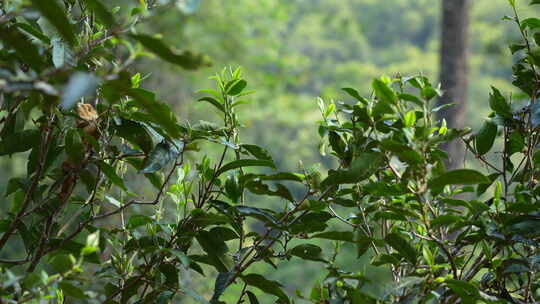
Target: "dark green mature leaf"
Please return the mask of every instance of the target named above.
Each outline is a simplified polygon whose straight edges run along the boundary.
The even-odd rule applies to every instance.
[[[532,30],[534,30],[540,28],[540,19],[536,18],[527,18],[521,21],[521,26],[523,30],[526,26],[527,27]]]
[[[397,97],[395,93],[390,86],[389,87],[386,83],[379,79],[374,79],[372,83],[372,86],[374,90],[375,94],[379,100],[390,104],[396,104],[397,102]]]
[[[381,145],[385,150],[390,151],[397,155],[401,161],[405,162],[411,165],[414,165],[422,162],[423,159],[420,153],[416,151],[412,148],[404,144],[394,141],[390,139],[386,139],[381,142]]]
[[[40,140],[40,131],[33,129],[7,134],[0,142],[0,156],[7,155],[27,151],[33,148]]]
[[[225,109],[222,103],[221,103],[217,100],[214,98],[206,96],[201,98],[197,100],[200,101],[205,101],[211,104],[219,110],[224,113],[225,113]]]
[[[59,283],[58,286],[67,296],[72,297],[78,299],[83,299],[87,298],[82,289],[64,280]]]
[[[434,229],[438,228],[439,227],[447,227],[453,224],[458,223],[462,221],[462,217],[455,215],[449,214],[445,214],[439,216],[434,219],[433,220],[431,224]]]
[[[261,175],[259,178],[262,180],[285,180],[290,181],[303,182],[305,179],[305,175],[297,173],[291,172],[279,172],[279,173],[268,175]]]
[[[88,96],[94,93],[96,88],[98,84],[98,79],[93,75],[89,73],[81,72],[75,72],[70,78],[67,85],[64,89],[61,99],[61,107],[67,110],[71,109],[76,103],[80,98]]]
[[[474,298],[478,295],[478,288],[469,282],[458,280],[449,279],[445,281],[445,282],[450,289],[461,297],[462,300],[467,301],[463,303],[472,303],[476,302]]]
[[[31,0],[32,3],[47,20],[55,27],[58,32],[69,44],[73,45],[77,44],[77,39],[73,27],[68,18],[68,16],[63,8],[55,1]]]
[[[80,164],[83,158],[84,158],[85,150],[79,131],[76,129],[70,129],[67,133],[65,139],[65,148],[68,155],[71,161],[76,164]]]
[[[8,27],[4,25],[0,25],[0,39],[4,42],[5,46],[9,46],[16,50],[15,55],[25,64],[37,71],[41,71],[45,66],[43,61],[43,57],[39,53],[37,47],[28,40],[28,38],[14,27]]]
[[[247,151],[256,158],[262,160],[268,160],[273,161],[272,157],[269,152],[265,149],[259,146],[250,144],[243,144],[239,146]]]
[[[176,146],[172,144],[165,140],[157,144],[145,161],[144,168],[139,173],[153,173],[164,168],[168,163],[175,160],[181,152]]]
[[[88,6],[94,13],[99,20],[106,26],[110,29],[110,28],[114,26],[115,22],[114,18],[113,16],[103,4],[100,0],[86,0],[86,2]]]
[[[475,143],[477,152],[480,156],[490,151],[492,147],[496,137],[497,133],[497,125],[490,121],[486,121],[478,133],[475,137]]]
[[[384,159],[382,154],[374,152],[364,152],[355,158],[352,162],[350,167],[347,170],[331,171],[328,176],[321,184],[324,188],[339,184],[345,184],[356,183],[368,177],[374,173],[382,164]]]
[[[288,253],[294,256],[296,256],[306,260],[310,260],[323,262],[327,262],[322,256],[322,249],[318,246],[311,244],[301,244],[288,251]]]
[[[281,284],[275,281],[269,280],[262,276],[258,274],[249,274],[241,276],[241,277],[244,282],[249,285],[257,288],[263,291],[263,292],[277,296],[278,298],[287,303],[291,303],[288,297],[285,293],[281,288]]]
[[[203,230],[199,232],[196,238],[199,243],[206,253],[214,255],[219,256],[223,255],[227,253],[229,249],[224,240],[218,235]]]
[[[153,221],[150,217],[142,215],[134,215],[130,217],[130,218],[127,225],[128,229],[132,229],[148,224],[153,222]]]
[[[122,189],[122,190],[127,191],[127,188],[124,183],[121,177],[120,177],[116,174],[116,170],[111,166],[103,161],[101,161],[97,163],[99,167],[108,179],[114,184]]]
[[[246,81],[242,79],[237,79],[239,80],[235,80],[229,84],[228,85],[227,91],[227,95],[234,96],[239,95],[247,85],[247,83]]]
[[[470,169],[459,169],[455,170],[449,171],[429,181],[429,187],[433,189],[434,188],[441,188],[447,185],[467,185],[487,183],[491,181],[485,176],[480,172]]]
[[[138,88],[133,88],[128,90],[128,95],[134,98],[137,106],[145,110],[150,116],[153,122],[161,126],[167,133],[167,134],[173,138],[180,138],[181,134],[180,128],[177,124],[177,120],[175,115],[167,104],[157,101],[153,92]]]
[[[343,92],[344,91],[357,100],[364,104],[368,104],[368,103],[367,99],[361,96],[358,92],[358,91],[352,88],[342,88]]]
[[[259,302],[256,296],[251,291],[247,291],[246,293],[248,296],[248,297],[250,304],[259,304]]]
[[[135,145],[146,153],[148,153],[152,150],[153,144],[152,138],[145,127],[143,125],[131,120],[121,119],[119,124],[115,126],[116,134],[131,143]]]
[[[162,59],[166,61],[180,66],[185,69],[195,69],[200,67],[209,66],[210,64],[208,57],[200,54],[196,54],[190,51],[183,51],[178,53],[174,52],[160,39],[155,38],[148,35],[140,34],[130,34],[129,36],[134,39],[141,43],[143,46]]]
[[[504,97],[498,89],[494,87],[490,87],[492,88],[492,92],[490,95],[489,103],[492,110],[497,114],[505,118],[512,118],[512,110],[510,106]]]
[[[253,207],[243,206],[235,206],[236,210],[241,214],[245,216],[248,216],[256,218],[265,222],[270,223],[276,225],[279,223],[277,219],[272,215],[270,210],[267,210]]]
[[[275,184],[276,190],[271,190],[269,185],[265,184],[260,180],[254,180],[246,183],[245,187],[251,192],[255,194],[263,195],[267,195],[281,197],[290,201],[294,201],[294,198],[288,188],[281,184]]]
[[[50,43],[50,39],[38,29],[27,23],[15,23],[16,26],[21,29],[40,40],[45,43],[48,44]]]
[[[216,268],[220,272],[228,272],[232,265],[231,264],[230,257],[225,256],[229,249],[227,245],[220,235],[203,230],[198,232],[196,239],[203,249],[208,255],[208,263]]]
[[[385,238],[385,242],[398,252],[402,256],[407,260],[413,264],[416,264],[418,255],[415,249],[411,246],[409,241],[405,240],[400,234],[396,233],[389,233]]]
[[[223,273],[219,273],[217,277],[215,282],[214,293],[211,300],[210,299],[210,303],[219,303],[219,298],[230,284],[236,273],[232,272],[221,272]]]
[[[328,232],[324,232],[316,234],[311,236],[311,238],[319,238],[333,240],[349,242],[355,242],[354,237],[354,233],[350,231],[326,231]]]
[[[262,160],[256,159],[258,160],[250,159],[243,159],[234,161],[228,163],[220,168],[216,173],[216,177],[230,170],[236,169],[242,167],[258,166],[274,168],[275,170],[275,165],[273,161],[269,160]]]

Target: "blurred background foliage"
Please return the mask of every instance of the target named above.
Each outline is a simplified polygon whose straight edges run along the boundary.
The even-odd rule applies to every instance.
[[[438,76],[440,24],[440,1],[426,0],[285,0],[180,0],[176,6],[146,20],[143,26],[147,32],[160,33],[171,46],[204,52],[212,58],[214,66],[187,73],[172,65],[151,59],[137,63],[133,70],[146,71],[144,86],[158,92],[160,99],[169,103],[181,119],[193,122],[200,120],[212,121],[215,117],[206,104],[197,103],[197,90],[212,87],[213,82],[207,78],[224,67],[240,67],[255,93],[246,97],[249,104],[239,113],[246,124],[243,133],[244,141],[267,147],[271,151],[278,167],[283,170],[297,170],[300,160],[307,168],[320,162],[323,169],[330,166],[330,160],[319,153],[316,123],[320,116],[315,97],[339,100],[346,97],[340,93],[340,87],[353,87],[363,94],[369,93],[371,79],[380,75],[411,74],[421,73],[433,79]],[[486,102],[491,84],[506,92],[511,91],[511,55],[505,45],[518,39],[519,34],[516,28],[501,21],[502,17],[511,14],[507,1],[474,0],[471,7],[469,80],[468,124],[477,130],[489,110]],[[326,275],[304,261],[293,259],[278,272],[269,267],[261,272],[267,272],[269,278],[289,283],[286,287],[292,294],[296,289],[308,294],[314,283]],[[345,249],[340,257],[344,270],[367,272],[376,284],[368,286],[373,294],[384,293],[384,280],[391,281],[388,274],[358,262],[353,248]],[[7,177],[23,173],[26,167],[22,158],[15,157],[9,162],[0,163],[0,185],[5,185]],[[186,274],[185,280],[206,298],[211,296],[214,282],[196,274]],[[227,291],[222,299],[227,302],[233,301],[239,287],[234,286]],[[136,1],[117,1],[121,9],[129,9]],[[524,17],[534,14],[525,10],[519,13]],[[262,206],[273,202],[252,202]]]

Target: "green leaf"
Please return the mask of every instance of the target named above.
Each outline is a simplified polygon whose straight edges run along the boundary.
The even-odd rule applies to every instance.
[[[259,146],[250,144],[243,144],[239,146],[247,151],[256,158],[260,160],[268,160],[273,161],[272,157],[269,152],[265,149]]]
[[[198,99],[198,101],[205,101],[211,104],[219,110],[224,113],[226,112],[224,107],[222,103],[221,103],[217,100],[214,98],[207,96],[205,97],[201,97],[203,98]]]
[[[167,104],[156,101],[154,93],[140,88],[133,88],[128,90],[128,95],[134,98],[136,105],[146,111],[151,117],[152,121],[161,126],[167,133],[167,134],[173,138],[180,138],[181,136],[180,128],[177,124],[177,120],[175,115]]]
[[[279,173],[268,175],[262,175],[258,177],[262,180],[284,180],[291,181],[302,182],[305,180],[305,176],[302,174],[290,172],[279,172]]]
[[[301,244],[286,252],[289,254],[299,257],[303,259],[308,260],[318,261],[326,263],[327,262],[322,256],[322,249],[318,246],[311,244]]]
[[[319,238],[333,240],[349,242],[355,242],[354,237],[354,233],[350,231],[326,231],[328,232],[324,232],[316,234],[311,236],[311,238]]]
[[[512,110],[510,106],[506,101],[506,100],[502,95],[498,89],[492,86],[492,92],[490,95],[489,103],[492,110],[497,114],[505,118],[512,118]]]
[[[146,153],[148,153],[152,150],[153,144],[152,138],[145,127],[141,124],[137,122],[130,120],[124,119],[120,119],[118,125],[115,125],[116,134],[120,137],[135,145],[139,148]]]
[[[343,92],[344,91],[357,100],[366,105],[368,104],[368,100],[360,95],[357,90],[356,90],[352,88],[342,88]]]
[[[407,260],[413,264],[416,264],[418,255],[415,249],[410,245],[410,241],[405,240],[400,234],[396,233],[389,233],[385,238],[385,242],[398,252],[402,256]]]
[[[174,145],[165,140],[157,144],[145,161],[144,168],[139,173],[153,173],[164,168],[169,162],[176,160],[177,156],[181,153]]]
[[[97,163],[100,169],[111,182],[120,188],[125,191],[127,191],[127,187],[126,187],[122,178],[117,175],[116,172],[115,168],[114,168],[105,162],[101,161]]]
[[[259,302],[256,296],[251,291],[247,291],[246,293],[248,296],[248,297],[250,304],[259,304]]]
[[[134,215],[129,218],[127,226],[128,229],[134,229],[141,226],[148,224],[153,222],[152,218],[142,215]]]
[[[437,217],[431,222],[432,227],[435,229],[439,227],[447,227],[453,224],[458,223],[462,221],[462,217],[454,215],[449,214],[445,214]]]
[[[412,111],[407,112],[404,117],[404,123],[405,127],[413,127],[416,123],[416,114],[414,110],[410,110]]]
[[[221,272],[223,273],[219,273],[216,279],[214,289],[214,293],[210,301],[210,303],[219,303],[219,298],[223,293],[228,286],[232,283],[232,279],[234,278],[235,274],[234,272]]]
[[[227,95],[234,96],[239,95],[244,89],[247,85],[247,83],[246,81],[242,79],[234,80],[234,81],[228,85],[227,90]]]
[[[521,25],[522,29],[526,28],[527,27],[532,30],[534,30],[540,28],[540,19],[536,18],[527,18],[521,21]]]
[[[65,139],[65,148],[68,155],[71,161],[75,164],[80,164],[84,157],[85,149],[78,129],[70,129],[67,133]]]
[[[321,184],[324,188],[339,184],[347,184],[356,183],[370,176],[383,164],[384,158],[380,153],[372,152],[363,152],[353,160],[350,167],[347,170],[331,171],[328,176]]]
[[[40,132],[35,129],[26,130],[7,134],[0,142],[0,156],[6,155],[10,155],[16,153],[23,152],[27,151],[31,149],[40,142]]]
[[[287,303],[291,303],[288,297],[285,293],[281,288],[281,284],[275,281],[272,281],[267,279],[261,275],[257,274],[248,274],[241,277],[244,282],[249,285],[257,288],[263,291],[263,292],[277,296],[280,299]]]
[[[51,42],[49,38],[38,29],[27,23],[15,23],[14,25],[28,33],[40,40],[46,44],[48,44]]]
[[[372,83],[372,86],[374,90],[375,94],[379,100],[390,104],[396,104],[397,102],[397,97],[395,93],[390,86],[389,87],[386,83],[379,79],[374,79]]]
[[[71,45],[75,45],[77,42],[74,30],[68,18],[68,16],[64,9],[61,7],[57,1],[31,0],[33,5],[56,29],[61,36]]]
[[[86,2],[89,8],[93,11],[96,16],[104,25],[110,29],[114,26],[115,22],[113,15],[109,12],[107,8],[98,0],[86,0]]]
[[[208,57],[200,54],[196,54],[190,51],[174,52],[160,39],[155,38],[148,35],[140,34],[129,34],[130,37],[136,40],[153,53],[162,59],[166,61],[179,66],[185,69],[194,69],[205,66],[209,66],[210,64]]]
[[[16,50],[15,55],[25,64],[37,71],[41,71],[45,66],[43,59],[35,45],[31,43],[25,35],[19,31],[14,27],[7,27],[4,25],[0,25],[0,38],[4,43],[4,48],[6,51],[8,46]]]
[[[491,181],[485,176],[480,172],[470,169],[459,169],[455,170],[449,171],[437,177],[430,180],[428,184],[430,188],[441,188],[447,185],[467,185],[487,183]]]
[[[202,230],[197,233],[196,239],[202,248],[209,256],[211,265],[214,265],[219,272],[228,272],[230,267],[229,264],[231,264],[229,260],[226,255],[229,249],[225,242],[221,237],[221,236],[208,231]]]
[[[65,280],[58,283],[58,287],[68,296],[78,299],[84,299],[88,297],[84,294],[84,293],[81,288],[75,286]]]
[[[390,139],[386,139],[381,142],[381,146],[386,150],[392,152],[399,157],[401,161],[405,162],[411,165],[414,165],[422,162],[423,160],[422,155],[416,151],[412,148],[404,144],[395,141]]]
[[[242,206],[236,206],[235,208],[241,215],[253,217],[263,221],[267,223],[270,223],[274,225],[278,225],[279,221],[271,214],[271,210],[267,210],[254,207]]]
[[[71,109],[76,103],[76,102],[82,98],[93,94],[98,84],[97,78],[93,75],[89,73],[81,72],[75,72],[70,78],[67,85],[64,89],[61,99],[61,107],[66,110]]]
[[[485,153],[489,152],[493,145],[497,134],[497,125],[490,121],[486,121],[478,133],[475,137],[475,144],[477,152],[480,155],[487,154]]]
[[[236,169],[241,167],[258,166],[274,168],[275,170],[275,165],[273,161],[269,160],[262,160],[246,159],[243,159],[234,161],[228,163],[220,168],[216,173],[216,177],[230,170]]]

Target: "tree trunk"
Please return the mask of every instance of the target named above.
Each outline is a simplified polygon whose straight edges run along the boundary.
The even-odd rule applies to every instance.
[[[443,91],[443,96],[438,100],[439,105],[451,103],[456,103],[453,106],[446,108],[440,113],[442,118],[445,118],[449,127],[454,128],[462,128],[465,119],[466,111],[468,82],[467,78],[468,70],[467,64],[468,52],[468,31],[470,0],[442,0],[442,24],[440,58],[440,80]],[[456,140],[442,147],[449,153],[450,160],[448,164],[451,167],[458,167],[463,161],[465,154],[465,148],[460,140]]]

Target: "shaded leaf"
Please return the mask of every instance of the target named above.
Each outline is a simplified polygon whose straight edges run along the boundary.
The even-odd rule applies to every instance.
[[[51,23],[65,40],[71,45],[75,45],[77,42],[75,34],[73,27],[68,18],[68,16],[64,9],[61,7],[57,1],[31,0],[33,6],[38,9],[41,14]]]
[[[271,294],[276,296],[285,302],[290,304],[290,301],[288,297],[285,293],[281,288],[281,286],[278,282],[269,280],[262,276],[258,274],[248,274],[241,277],[244,282],[249,285],[257,288],[261,290],[266,293]]]
[[[447,185],[466,185],[487,183],[491,181],[481,173],[475,170],[469,169],[459,169],[446,172],[439,176],[430,180],[428,184],[429,184],[430,188],[441,188]]]
[[[492,147],[496,137],[497,133],[497,125],[490,121],[486,121],[478,133],[475,137],[475,142],[477,153],[480,155],[487,153]]]
[[[26,130],[7,134],[0,142],[0,156],[4,155],[8,155],[21,152],[27,151],[31,149],[40,142],[40,132],[35,129]]]
[[[127,191],[127,187],[125,186],[124,182],[121,177],[119,177],[116,173],[116,169],[111,166],[103,161],[101,161],[97,163],[99,167],[108,179],[114,184],[122,189],[122,190]]]
[[[152,150],[153,144],[152,138],[145,127],[143,125],[131,120],[124,119],[120,119],[119,124],[115,125],[116,134],[131,143],[135,145],[139,148],[146,153],[148,153]]]
[[[114,17],[113,16],[103,4],[100,0],[86,0],[86,2],[89,8],[93,11],[96,16],[101,22],[102,23],[110,29],[115,23]]]
[[[326,231],[328,232],[324,232],[316,234],[311,236],[311,238],[319,238],[333,240],[349,242],[355,242],[354,237],[354,233],[350,231]]]
[[[389,245],[394,249],[407,260],[413,264],[416,264],[417,260],[417,253],[415,249],[410,245],[409,241],[405,240],[400,234],[396,233],[389,233],[385,238],[385,242]]]
[[[139,173],[153,173],[164,168],[168,163],[175,160],[181,152],[173,145],[164,139],[163,141],[156,145],[156,147],[151,151],[149,156],[145,161],[144,168]]]
[[[257,166],[261,166],[266,167],[275,168],[275,165],[273,161],[269,160],[262,160],[246,159],[242,159],[240,160],[236,160],[226,164],[223,166],[216,172],[216,176],[218,176],[227,171],[235,169],[242,167]]]
[[[296,256],[306,260],[311,260],[316,261],[327,262],[322,256],[322,249],[318,246],[311,244],[301,244],[288,251],[288,253],[294,256]]]
[[[326,188],[334,185],[341,184],[345,184],[356,183],[368,177],[374,173],[383,163],[383,157],[380,153],[372,152],[363,152],[353,160],[350,166],[347,170],[331,171],[328,176],[320,185]]]
[[[200,54],[196,54],[190,51],[174,52],[160,39],[155,38],[148,35],[140,34],[129,34],[130,37],[136,40],[153,53],[162,59],[166,61],[174,64],[180,66],[185,69],[195,69],[201,67],[210,65],[209,59],[205,56]]]

